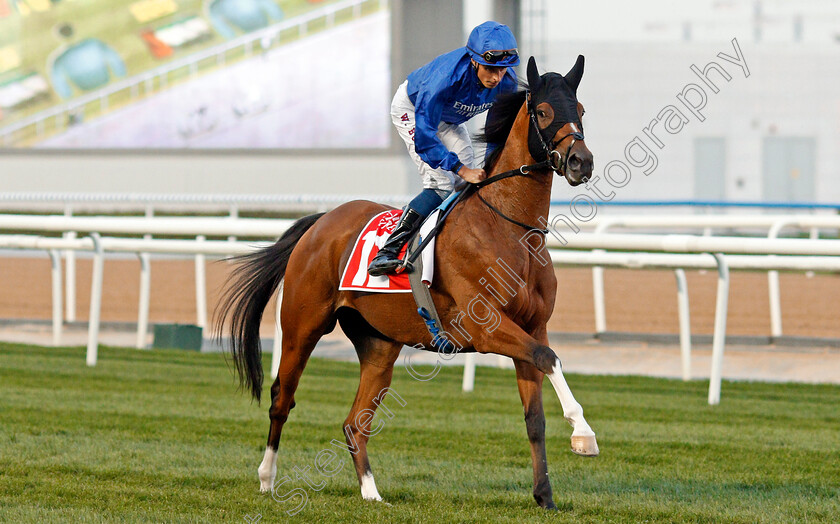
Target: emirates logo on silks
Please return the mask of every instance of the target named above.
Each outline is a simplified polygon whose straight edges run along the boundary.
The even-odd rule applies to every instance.
[[[465,104],[461,102],[457,101],[453,104],[453,108],[458,114],[470,117],[474,116],[487,110],[493,106],[493,102],[489,102],[477,105],[475,104]]]

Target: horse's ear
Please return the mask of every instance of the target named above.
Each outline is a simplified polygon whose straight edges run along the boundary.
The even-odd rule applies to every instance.
[[[579,55],[574,66],[570,70],[564,77],[566,81],[570,86],[576,92],[581,80],[583,74],[584,68],[584,55]]]
[[[530,91],[536,91],[540,88],[541,79],[539,74],[537,68],[534,57],[532,55],[529,59],[527,67],[527,79]]]

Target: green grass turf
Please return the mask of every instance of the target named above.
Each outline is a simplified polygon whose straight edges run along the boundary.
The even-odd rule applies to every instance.
[[[281,441],[278,480],[295,468],[309,468],[314,482],[327,482],[320,492],[295,479],[283,488],[301,487],[309,494],[307,506],[292,518],[285,513],[295,506],[259,493],[256,469],[262,457],[268,426],[267,411],[236,391],[232,374],[222,356],[178,351],[143,351],[101,348],[97,368],[85,368],[83,348],[53,348],[0,344],[0,522],[187,522],[244,521],[245,516],[263,515],[261,522],[543,522],[840,522],[840,387],[830,386],[724,382],[721,406],[706,405],[707,383],[632,377],[567,376],[598,437],[602,455],[594,460],[577,457],[569,451],[570,430],[547,380],[545,392],[549,467],[559,513],[548,514],[532,501],[530,456],[513,371],[479,368],[475,393],[460,393],[461,368],[444,369],[431,382],[416,382],[401,368],[396,369],[393,388],[407,402],[405,407],[386,399],[394,415],[370,442],[371,462],[380,492],[390,505],[362,501],[348,453],[339,455],[345,466],[331,479],[315,473],[315,456],[342,435],[340,427],[352,401],[359,376],[357,364],[311,359]]]

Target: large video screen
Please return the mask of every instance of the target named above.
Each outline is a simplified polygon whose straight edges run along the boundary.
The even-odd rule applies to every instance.
[[[365,0],[0,0],[0,148],[107,149],[266,149],[383,148],[389,145],[390,35],[387,2]]]

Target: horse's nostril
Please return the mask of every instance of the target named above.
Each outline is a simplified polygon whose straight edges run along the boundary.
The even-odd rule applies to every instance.
[[[577,154],[573,154],[569,157],[568,162],[568,164],[570,168],[574,169],[578,169],[581,165],[581,161]]]

